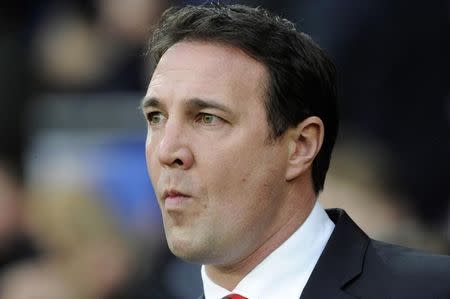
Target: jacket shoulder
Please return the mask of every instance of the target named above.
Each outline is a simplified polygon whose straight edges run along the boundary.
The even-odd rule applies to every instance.
[[[450,298],[450,256],[432,254],[417,250],[405,247],[372,240],[367,252],[366,259],[380,259],[389,273],[392,280],[391,282],[394,289],[393,293],[400,298],[439,298],[446,299]]]
[[[383,298],[402,299],[450,299],[450,257],[430,254],[400,246],[384,243],[370,239],[344,211],[339,209],[331,209],[326,211],[330,218],[335,224],[335,228],[302,294],[302,298],[350,298],[373,299]]]

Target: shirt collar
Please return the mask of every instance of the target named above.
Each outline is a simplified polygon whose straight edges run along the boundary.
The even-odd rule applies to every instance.
[[[330,219],[320,204],[316,202],[315,206],[303,224],[282,244],[241,280],[234,290],[229,291],[210,280],[206,273],[204,265],[202,266],[201,273],[203,284],[205,299],[219,299],[231,293],[237,293],[250,299],[273,298],[299,298],[304,287],[334,228],[334,224]]]

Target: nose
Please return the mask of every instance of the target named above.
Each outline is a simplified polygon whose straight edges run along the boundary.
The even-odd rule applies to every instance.
[[[158,158],[160,163],[165,166],[179,168],[187,170],[193,165],[194,159],[190,146],[188,142],[189,139],[185,131],[181,125],[176,123],[169,120],[166,124],[164,130],[163,134],[158,146]]]

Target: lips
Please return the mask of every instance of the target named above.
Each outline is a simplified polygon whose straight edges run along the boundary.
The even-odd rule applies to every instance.
[[[166,210],[178,210],[182,208],[191,198],[191,196],[189,195],[173,189],[169,190],[168,190],[163,193],[164,206]]]
[[[188,195],[183,193],[176,190],[172,190],[172,189],[170,190],[166,190],[163,194],[163,199],[171,198],[176,197],[191,197]]]

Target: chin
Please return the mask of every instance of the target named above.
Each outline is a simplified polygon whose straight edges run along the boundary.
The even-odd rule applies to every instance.
[[[193,246],[192,242],[184,240],[175,240],[171,239],[173,240],[168,240],[168,245],[170,250],[174,255],[183,260],[188,262],[195,263],[205,264],[211,258],[208,258],[207,250],[206,250],[200,246]]]
[[[168,246],[171,252],[176,256],[184,260],[190,260],[192,255],[195,255],[192,253],[196,250],[193,250],[191,242],[187,240],[183,240],[175,238],[168,238],[167,240]]]

